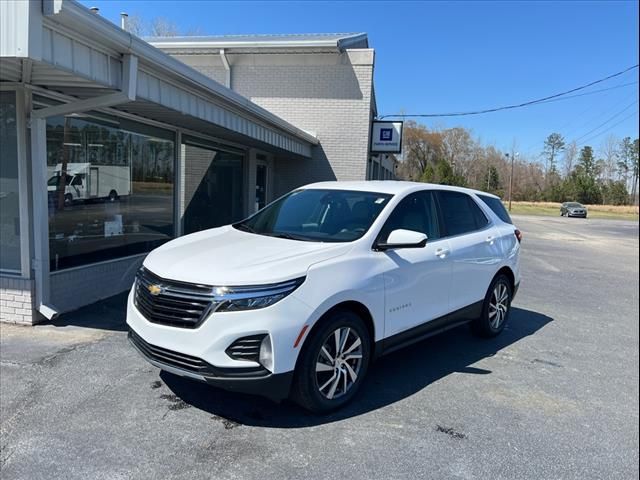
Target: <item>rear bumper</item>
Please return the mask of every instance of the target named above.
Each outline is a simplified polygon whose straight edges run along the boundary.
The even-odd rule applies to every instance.
[[[293,371],[274,375],[262,367],[236,368],[221,368],[212,366],[203,360],[149,344],[133,330],[129,329],[128,338],[133,347],[151,364],[165,371],[212,385],[230,391],[259,395],[277,401],[288,398],[293,378]]]

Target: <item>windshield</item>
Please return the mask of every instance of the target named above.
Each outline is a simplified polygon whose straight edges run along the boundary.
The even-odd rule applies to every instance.
[[[566,205],[569,207],[575,208],[579,208],[583,206],[579,203],[574,202],[570,202]]]
[[[61,177],[62,179],[61,175],[56,175],[52,177],[47,182],[48,186],[54,186],[58,187],[60,183]],[[68,185],[70,184],[72,177],[68,175],[67,174],[65,184]]]
[[[295,191],[281,198],[258,212],[247,220],[233,225],[237,229],[258,234],[306,241],[329,242],[350,242],[363,236],[393,195],[369,192],[321,189],[308,189]]]

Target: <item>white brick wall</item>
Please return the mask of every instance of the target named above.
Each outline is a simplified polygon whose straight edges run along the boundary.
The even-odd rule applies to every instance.
[[[27,279],[7,277],[0,277],[0,321],[6,322],[32,325],[37,317],[33,314],[33,306],[32,302],[33,296],[33,281]]]
[[[231,66],[231,84],[233,89],[254,102],[298,127],[316,134],[320,141],[320,146],[314,148],[312,159],[303,160],[278,157],[274,163],[275,195],[281,194],[303,184],[323,180],[364,180],[366,175],[372,94],[374,53],[369,48],[340,53],[234,54],[228,55]],[[223,73],[218,57],[210,55],[188,55],[182,54],[176,57],[218,81],[223,81]]]

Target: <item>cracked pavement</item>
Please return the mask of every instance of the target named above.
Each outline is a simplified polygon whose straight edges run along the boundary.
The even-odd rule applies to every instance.
[[[508,327],[499,338],[486,341],[473,338],[464,326],[385,357],[372,368],[359,396],[347,408],[327,416],[313,416],[288,403],[278,405],[260,398],[229,393],[161,372],[145,362],[126,342],[123,295],[61,317],[56,323],[32,328],[0,324],[0,476],[4,479],[63,479],[348,478],[547,478],[638,478],[638,222],[540,217],[514,217],[523,234],[523,280]]]

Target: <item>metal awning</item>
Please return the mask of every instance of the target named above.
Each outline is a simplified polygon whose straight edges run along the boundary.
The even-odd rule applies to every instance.
[[[316,137],[294,126],[238,94],[95,14],[73,0],[36,0],[28,2],[10,0],[2,3],[0,81],[20,82],[41,87],[65,95],[71,102],[68,107],[89,108],[110,107],[178,127],[185,128],[271,151],[310,158],[312,147],[318,143]]]

